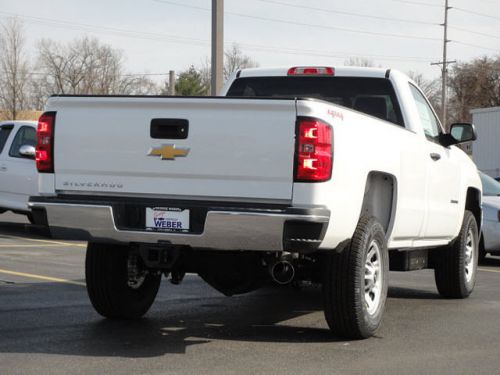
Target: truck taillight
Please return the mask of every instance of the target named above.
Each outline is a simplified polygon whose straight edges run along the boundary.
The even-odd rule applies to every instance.
[[[325,75],[330,76],[334,76],[334,72],[335,72],[333,67],[293,67],[288,70],[288,75],[291,76],[291,75],[298,76],[313,76],[318,75],[323,76]]]
[[[294,180],[297,182],[323,182],[331,179],[333,157],[332,142],[332,127],[329,125],[319,120],[311,118],[300,118],[298,122],[296,144],[296,167]]]
[[[53,173],[54,171],[53,149],[54,137],[54,127],[56,112],[45,112],[40,117],[38,121],[37,132],[37,141],[35,157],[38,172],[43,173]]]

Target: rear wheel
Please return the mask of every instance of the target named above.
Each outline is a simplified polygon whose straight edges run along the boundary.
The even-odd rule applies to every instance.
[[[367,338],[374,335],[381,322],[387,296],[389,267],[387,246],[384,230],[380,223],[373,217],[361,217],[351,242],[340,253],[334,252],[327,255],[323,285],[323,296],[325,317],[330,328],[337,335],[353,339]]]
[[[141,267],[139,258],[132,253],[128,247],[108,244],[89,243],[87,248],[86,261],[86,276],[87,290],[92,304],[96,311],[103,316],[109,318],[134,319],[142,317],[150,308],[157,294],[161,279],[161,274],[156,274]]]
[[[448,298],[465,298],[469,296],[473,289],[475,284],[479,254],[479,245],[478,230],[475,218],[470,211],[465,211],[462,226],[459,235],[455,241],[443,250],[437,250],[440,251],[435,267],[435,278],[437,289],[442,296]]]

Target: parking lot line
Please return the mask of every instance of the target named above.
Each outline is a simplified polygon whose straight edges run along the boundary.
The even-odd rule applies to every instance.
[[[477,268],[482,271],[496,273],[500,273],[500,270],[491,269],[485,268]]]
[[[19,272],[1,269],[0,270],[0,274],[5,274],[14,276],[18,276],[28,278],[41,280],[55,282],[68,284],[82,286],[86,287],[86,284],[81,282],[64,279],[51,277],[40,275]]]
[[[27,241],[43,243],[50,244],[60,245],[78,247],[84,247],[88,246],[86,244],[76,243],[65,242],[48,240],[35,239],[22,237],[14,236],[7,235],[6,238],[11,239],[15,239]]]
[[[4,244],[0,244],[0,248],[30,248],[49,247],[63,247],[67,245],[51,244]]]

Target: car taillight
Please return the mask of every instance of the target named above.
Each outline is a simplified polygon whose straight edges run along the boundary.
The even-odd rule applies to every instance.
[[[296,167],[294,180],[297,182],[323,182],[329,180],[331,177],[333,157],[332,146],[332,127],[329,125],[319,120],[311,118],[300,118],[298,122],[296,145]]]
[[[330,67],[293,67],[288,70],[288,75],[303,76],[319,75],[324,76],[324,75],[333,76],[334,74],[334,68]]]
[[[53,173],[54,171],[53,149],[54,133],[54,127],[56,112],[45,112],[40,117],[38,121],[37,132],[37,141],[35,157],[38,172],[43,173]]]

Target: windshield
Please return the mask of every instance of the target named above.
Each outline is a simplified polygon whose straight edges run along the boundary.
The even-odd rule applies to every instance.
[[[486,196],[500,196],[500,183],[495,180],[489,176],[481,172],[479,172],[479,176],[480,176],[483,188],[483,195]]]
[[[404,125],[398,102],[392,84],[388,79],[380,78],[346,77],[287,77],[252,77],[236,79],[228,90],[227,96],[240,97],[308,98],[317,98],[350,108],[402,126]]]

